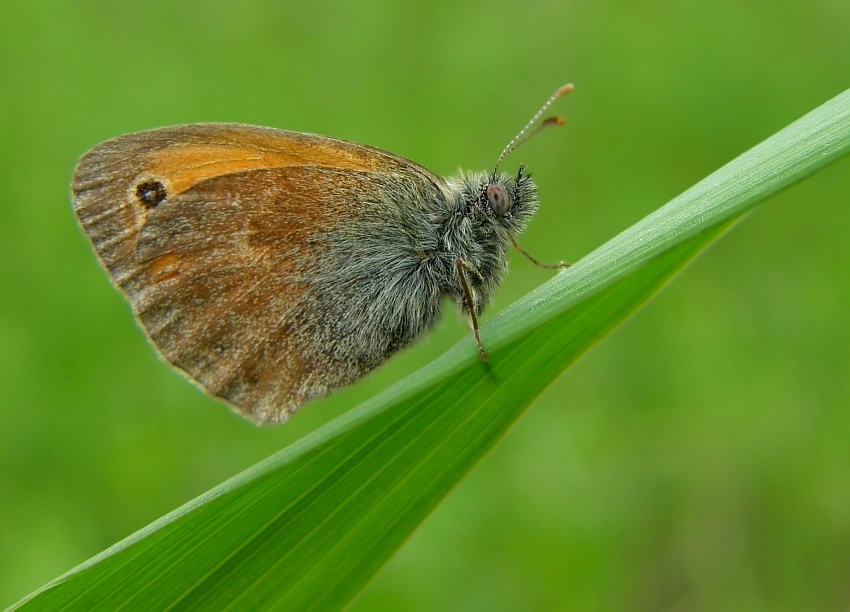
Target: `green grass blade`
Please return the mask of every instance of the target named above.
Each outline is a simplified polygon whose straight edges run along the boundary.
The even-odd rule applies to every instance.
[[[473,342],[468,338],[426,368],[356,409],[137,533],[41,589],[18,606],[23,610],[152,608],[283,609],[341,607],[354,596],[457,483],[486,454],[529,405],[564,369],[627,317],[709,243],[757,203],[850,151],[850,90],[838,96],[727,165],[501,313],[484,328],[482,336],[492,355],[488,365],[480,364]]]

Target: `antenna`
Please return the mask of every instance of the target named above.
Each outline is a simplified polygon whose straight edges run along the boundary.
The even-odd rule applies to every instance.
[[[564,125],[564,120],[560,117],[550,117],[541,122],[533,131],[527,132],[546,110],[559,98],[571,92],[574,88],[573,83],[568,83],[559,88],[543,105],[520,132],[510,141],[500,155],[494,168],[493,173],[494,178],[501,162],[506,156],[530,138],[547,127],[551,127]]]

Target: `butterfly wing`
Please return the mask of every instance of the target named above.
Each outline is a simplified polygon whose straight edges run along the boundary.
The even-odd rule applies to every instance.
[[[402,208],[440,199],[440,179],[414,163],[382,151],[325,137],[233,124],[194,124],[131,134],[103,143],[84,155],[75,172],[72,189],[77,218],[115,284],[125,293],[139,321],[164,358],[212,394],[229,402],[245,415],[259,422],[283,421],[305,401],[357,379],[410,339],[411,331],[386,331],[386,345],[363,351],[363,330],[347,316],[365,317],[375,325],[385,316],[370,301],[396,308],[392,300],[379,300],[382,287],[372,285],[388,261],[409,261],[413,254],[408,239],[417,229],[403,227],[410,217]],[[423,291],[438,310],[439,291],[415,285],[415,261],[411,262],[410,292]],[[359,253],[356,267],[347,257]],[[379,242],[390,238],[388,249]]]

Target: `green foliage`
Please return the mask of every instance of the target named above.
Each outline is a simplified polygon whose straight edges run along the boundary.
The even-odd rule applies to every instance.
[[[493,319],[481,334],[491,353],[491,361],[481,364],[469,338],[421,372],[134,535],[35,594],[19,609],[114,609],[125,606],[196,609],[335,608],[348,603],[446,495],[495,444],[531,402],[569,365],[638,307],[720,233],[754,205],[850,151],[850,89],[725,166]]]
[[[520,241],[539,259],[578,261],[599,246],[731,159],[848,87],[850,3],[831,0],[785,3],[744,0],[651,3],[476,0],[466,2],[245,0],[241,2],[4,0],[0,7],[0,610],[195,497],[300,439],[446,353],[469,331],[449,307],[434,332],[353,386],[311,404],[284,426],[258,429],[211,400],[156,358],[121,296],[110,286],[73,218],[69,198],[71,171],[82,152],[108,138],[136,130],[197,121],[235,121],[346,138],[408,157],[442,175],[491,168],[498,153],[556,86],[571,80],[577,90],[552,109],[567,125],[536,137],[504,161],[507,172],[522,163],[535,175],[542,206]],[[445,498],[351,604],[351,610],[813,610],[850,608],[847,574],[850,561],[850,317],[850,171],[843,160],[756,208],[640,311],[553,382],[470,474]],[[533,309],[508,307],[554,276],[512,252],[510,272],[485,315],[488,348],[517,342],[511,312],[554,321],[565,303],[552,297],[583,277],[580,265],[549,284]],[[452,355],[478,368],[469,340]]]

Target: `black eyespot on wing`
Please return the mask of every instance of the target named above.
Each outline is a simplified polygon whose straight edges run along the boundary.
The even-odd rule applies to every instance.
[[[153,209],[166,199],[167,193],[164,185],[160,182],[153,179],[148,179],[138,184],[135,193],[137,198],[143,206],[149,209]]]

